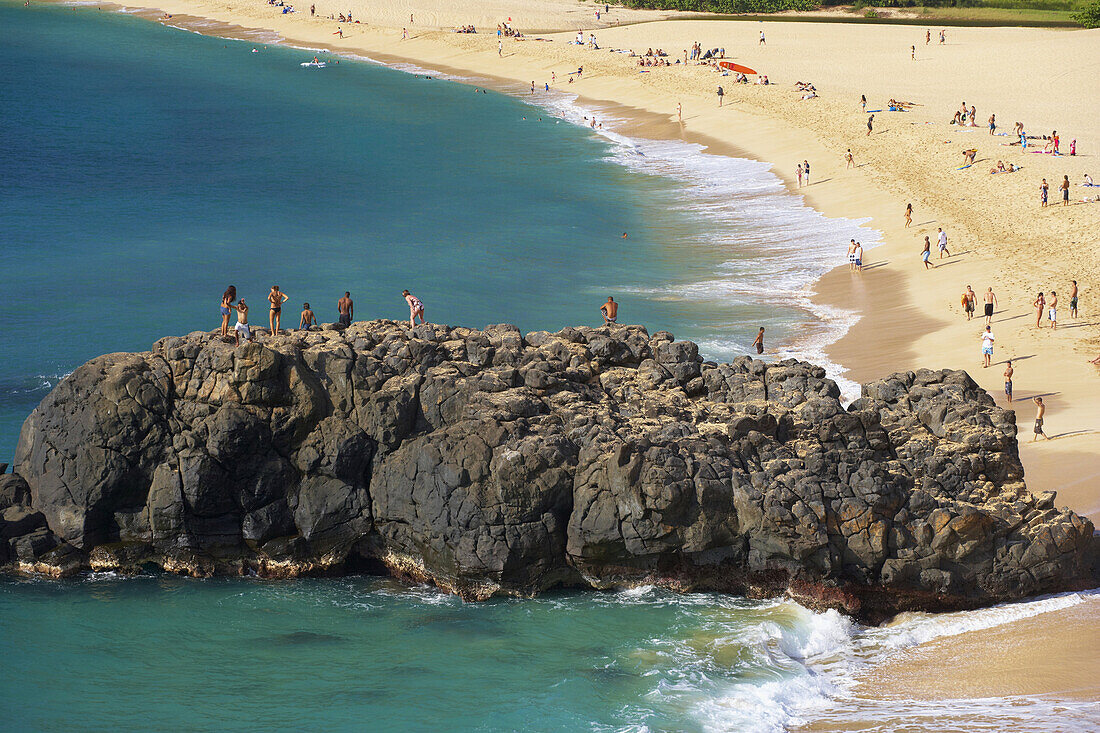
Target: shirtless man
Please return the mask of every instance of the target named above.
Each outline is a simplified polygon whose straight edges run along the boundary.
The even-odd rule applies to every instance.
[[[1078,318],[1078,288],[1076,280],[1072,280],[1070,296],[1070,317],[1074,319]]]
[[[415,319],[419,317],[422,325],[427,324],[424,315],[424,305],[418,298],[414,296],[406,289],[402,294],[410,308],[410,327],[416,327]]]
[[[612,296],[609,296],[607,302],[602,305],[600,309],[603,315],[605,325],[609,325],[617,323],[617,317],[618,303],[614,301]]]
[[[338,300],[338,309],[339,317],[338,322],[346,327],[351,325],[353,317],[353,302],[350,296],[350,292],[346,291],[343,297]]]
[[[976,307],[976,295],[969,284],[963,294],[964,310],[968,321],[972,320]]]
[[[764,327],[760,327],[757,335],[753,343],[754,348],[755,347],[757,354],[764,354],[764,335],[765,331]]]
[[[307,302],[303,304],[303,308],[300,319],[299,330],[308,330],[312,326],[318,325],[317,324],[314,312],[310,308],[310,304]]]
[[[1008,402],[1011,403],[1013,394],[1013,386],[1012,379],[1014,372],[1011,360],[1008,360],[1004,376],[1005,381],[1004,386],[1004,391]]]
[[[282,304],[289,298],[286,294],[281,292],[278,285],[273,285],[268,297],[270,305],[269,320],[270,329],[272,335],[278,334],[281,323],[281,310]]]
[[[1048,318],[1050,322],[1052,331],[1056,329],[1057,321],[1057,309],[1058,297],[1055,291],[1051,291],[1051,297],[1048,303]]]
[[[929,237],[926,235],[924,238],[924,244],[921,256],[926,269],[933,268],[936,266],[930,262],[930,250],[931,246]]]
[[[990,286],[984,296],[984,313],[987,327],[991,324],[991,319],[994,312],[995,305],[997,304],[997,299]]]
[[[251,341],[251,335],[250,328],[248,324],[248,312],[249,308],[242,297],[235,307],[237,311],[237,322],[235,326],[235,346],[239,346],[242,332],[246,341]]]
[[[1035,397],[1033,400],[1037,406],[1033,437],[1032,442],[1036,440],[1039,435],[1042,435],[1044,439],[1049,440],[1049,438],[1043,430],[1043,425],[1045,413],[1045,406],[1041,397]]]

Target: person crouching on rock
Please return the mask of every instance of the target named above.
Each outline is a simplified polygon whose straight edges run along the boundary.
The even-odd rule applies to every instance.
[[[309,330],[310,326],[317,325],[315,314],[311,309],[309,303],[304,302],[300,320],[299,330]]]
[[[410,327],[416,327],[415,319],[419,317],[422,325],[427,324],[424,315],[424,305],[417,297],[412,295],[409,290],[405,289],[402,293],[410,308]]]
[[[604,325],[609,325],[616,324],[618,304],[614,301],[612,296],[609,296],[607,302],[602,305],[600,309],[603,314],[604,321]]]
[[[238,320],[235,326],[235,346],[239,346],[241,334],[243,334],[246,341],[250,341],[251,337],[250,328],[248,324],[248,312],[249,308],[242,297],[236,306]]]

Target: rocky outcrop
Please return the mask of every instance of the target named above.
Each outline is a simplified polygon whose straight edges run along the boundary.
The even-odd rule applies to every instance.
[[[507,324],[474,329],[378,322],[272,337],[236,348],[205,333],[161,340],[146,354],[110,354],[90,361],[61,382],[24,423],[13,474],[0,480],[0,560],[20,570],[62,575],[87,568],[132,571],[150,565],[193,575],[254,573],[273,577],[367,571],[426,581],[475,600],[498,594],[530,595],[557,586],[616,587],[647,583],[757,595],[788,593],[811,605],[836,607],[871,621],[908,609],[960,609],[1042,593],[1092,586],[1092,523],[1026,490],[1017,450],[1014,413],[1000,409],[963,371],[909,372],[864,385],[862,397],[846,407],[822,368],[790,360],[770,364],[743,357],[722,365],[701,360],[696,345],[638,327],[576,328],[525,334]]]

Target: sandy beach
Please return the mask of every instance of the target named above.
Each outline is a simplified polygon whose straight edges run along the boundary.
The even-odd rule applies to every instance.
[[[1100,520],[1100,369],[1087,362],[1100,353],[1100,189],[1082,186],[1086,173],[1099,181],[1100,30],[947,28],[945,45],[918,26],[665,19],[668,14],[612,8],[596,21],[596,5],[556,0],[464,4],[450,0],[389,0],[385,3],[317,1],[315,18],[305,3],[288,15],[260,0],[149,0],[148,17],[171,12],[173,25],[200,18],[224,23],[220,31],[247,38],[247,29],[267,29],[296,45],[450,71],[518,95],[531,84],[574,94],[619,120],[616,130],[640,137],[677,138],[706,145],[713,152],[763,160],[812,206],[828,216],[864,220],[882,235],[882,244],[866,252],[863,273],[848,270],[845,242],[821,242],[839,264],[815,286],[818,303],[857,312],[861,320],[827,352],[858,382],[917,367],[965,369],[1003,405],[1004,360],[1012,358],[1021,455],[1031,491],[1057,490],[1059,504]],[[912,698],[1053,693],[1096,699],[1100,669],[1093,654],[1078,654],[1073,639],[1095,637],[1096,603],[1092,600],[1053,619],[1034,619],[1012,626],[1013,645],[1006,647],[1005,628],[969,632],[953,641],[920,646],[863,682],[871,697],[897,686]],[[771,85],[741,84],[710,67],[692,64],[643,69],[629,53],[661,48],[675,61],[696,41],[768,76]],[[982,295],[991,286],[998,299],[992,322],[997,344],[991,368],[981,367]],[[1043,154],[1044,140],[1030,140],[1028,152],[1010,144],[1017,120],[1031,136],[1058,133],[1063,154],[1075,140],[1076,156]],[[1044,311],[1036,328],[1035,296],[1058,291],[1058,329],[1053,330]],[[1047,402],[1046,441],[1031,442],[1036,394]],[[1015,669],[1037,657],[1055,671],[1034,675],[990,674],[990,669]],[[977,108],[975,127],[948,124],[963,101]],[[969,284],[978,295],[978,315],[968,321],[959,298]],[[527,39],[497,38],[496,25],[509,19]],[[795,166],[804,159],[813,166],[810,186],[798,186]],[[600,49],[570,44],[579,28],[595,36]],[[933,269],[926,269],[919,258],[925,235],[931,237]],[[1071,279],[1080,287],[1080,316],[1070,318]],[[935,245],[939,227],[947,233],[950,257],[941,259]],[[907,113],[886,111],[889,98],[916,103]],[[1016,173],[989,174],[999,160],[1022,168]],[[818,97],[805,100],[795,81],[813,83]],[[1041,180],[1050,185],[1050,206],[1040,207]],[[963,150],[977,148],[974,165],[963,169]],[[1065,175],[1070,182],[1068,207],[1057,190]],[[1006,136],[990,135],[987,122],[991,113]],[[476,25],[478,34],[454,34],[452,26]],[[906,203],[915,208],[911,228],[903,226]],[[357,22],[341,23],[327,16],[350,12]],[[721,108],[715,91],[720,84],[726,93]],[[872,134],[866,120],[875,109]],[[849,148],[855,165],[845,166]]]

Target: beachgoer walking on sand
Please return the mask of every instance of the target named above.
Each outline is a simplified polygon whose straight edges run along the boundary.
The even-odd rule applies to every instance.
[[[867,137],[872,133],[873,127],[874,114],[871,114],[867,121]]]
[[[1062,196],[1063,206],[1068,206],[1069,200],[1069,195],[1070,183],[1067,175],[1066,175],[1060,187],[1062,192]]]
[[[947,234],[940,228],[938,228],[939,235],[938,236],[938,240],[939,258],[942,259],[945,253],[949,257],[951,256],[947,246]]]
[[[310,16],[313,17],[315,16],[315,5],[311,4],[310,9]]]
[[[849,265],[849,270],[854,272],[855,268],[855,261],[856,241],[851,238],[847,253]]]
[[[273,285],[268,297],[270,305],[269,320],[270,329],[272,335],[278,334],[281,321],[281,310],[282,304],[289,298],[286,294],[281,292],[278,285]]]
[[[677,104],[678,121],[682,123],[682,105],[679,101]]]
[[[1014,372],[1011,360],[1008,360],[1005,372],[1004,373],[1004,390],[1007,401],[1012,403],[1013,387],[1012,379]]]
[[[905,228],[908,228],[911,224],[912,220],[913,208],[911,203],[908,203],[906,207],[905,214]]]
[[[765,33],[761,29],[759,38],[758,45],[766,45]]]
[[[1078,288],[1076,280],[1072,280],[1070,296],[1070,317],[1074,319],[1078,318]]]
[[[1034,428],[1033,442],[1041,435],[1045,440],[1049,440],[1043,429],[1045,410],[1045,406],[1041,397],[1033,397],[1033,402],[1037,405],[1037,409]]]
[[[498,56],[502,57],[502,41],[498,41]]]
[[[408,33],[407,28],[403,28],[402,30],[403,30],[402,40],[407,40],[408,38]]]
[[[343,297],[338,300],[338,322],[346,327],[351,325],[353,318],[353,302],[350,296],[350,292],[346,291]]]
[[[1040,188],[1041,200],[1041,207],[1045,208],[1048,204],[1048,196],[1049,186],[1045,178],[1042,181]]]
[[[991,326],[986,326],[984,331],[981,336],[982,340],[983,369],[990,366],[993,353],[995,338],[991,331]]]
[[[930,43],[931,33],[930,29],[926,29],[926,39],[925,41],[927,46]]]
[[[810,185],[810,165],[807,160],[804,159],[803,164],[803,168],[805,183],[806,186]]]
[[[315,314],[311,309],[309,303],[305,301],[301,314],[299,326],[299,330],[308,330],[312,326],[317,325]]]
[[[415,319],[419,317],[422,325],[427,324],[424,315],[424,304],[418,298],[414,296],[406,289],[402,294],[410,308],[410,327],[416,327]]]
[[[862,246],[860,242],[856,242],[855,258],[856,272],[862,272],[863,264],[862,260],[863,254],[863,250]]]
[[[757,335],[752,345],[754,346],[758,355],[764,353],[764,335],[765,331],[764,327],[760,327]]]
[[[804,172],[803,167],[800,162],[797,166],[797,175],[798,187],[803,187],[803,182]]]
[[[915,45],[911,45],[911,59],[915,61]]]
[[[991,114],[988,122],[990,135],[995,135],[996,125],[995,114]]]
[[[226,337],[228,334],[230,315],[230,310],[234,300],[236,300],[236,287],[230,284],[224,292],[221,302],[220,311],[222,318],[220,333],[220,337]]]
[[[861,109],[864,113],[866,110],[867,101],[866,96],[861,94]]]
[[[989,287],[984,295],[984,313],[986,321],[986,325],[990,325],[995,306],[997,303],[997,299],[991,287]]]
[[[939,41],[940,45],[944,45],[946,40],[946,35],[945,30],[941,30],[939,33]]]
[[[1048,303],[1048,317],[1050,324],[1052,330],[1056,330],[1057,322],[1057,309],[1058,297],[1056,291],[1051,290],[1051,297]]]
[[[600,310],[603,316],[605,325],[615,324],[617,321],[617,317],[618,303],[614,301],[612,296],[608,296],[607,302],[606,302],[601,306]]]
[[[248,306],[242,297],[236,306],[237,314],[237,322],[235,326],[235,346],[239,346],[242,333],[246,341],[251,341],[251,335],[250,328],[248,324]]]
[[[1040,292],[1033,303],[1033,307],[1035,307],[1037,313],[1036,328],[1040,327],[1045,308],[1046,301],[1043,292]]]
[[[722,87],[718,86],[717,90],[718,102],[718,106],[721,107],[723,103],[724,91]]]
[[[338,37],[343,38],[343,36],[342,29],[338,27],[337,31],[333,33],[333,35],[337,35]]]
[[[976,307],[976,294],[968,284],[961,298],[962,303],[967,320],[972,320]]]
[[[930,263],[930,250],[931,246],[929,236],[924,236],[924,244],[921,256],[926,269],[935,268],[934,264]]]
[[[849,168],[854,167],[854,160],[853,155],[850,148],[847,151],[845,158],[846,160],[846,169]]]

